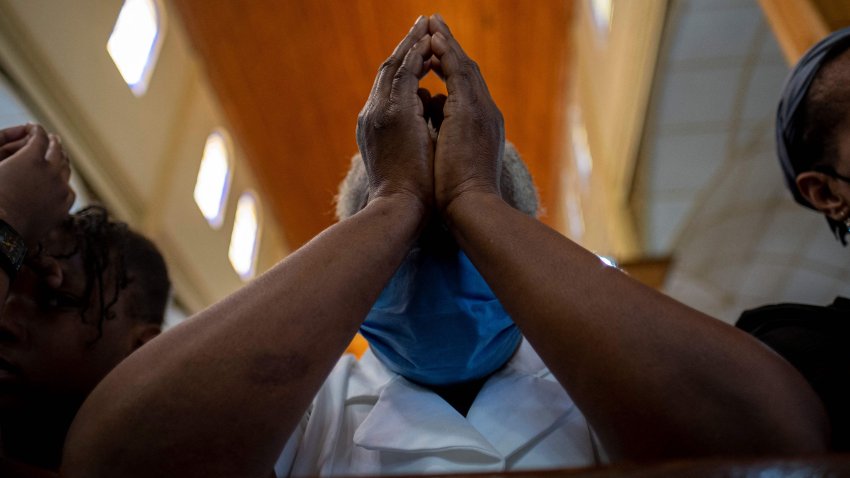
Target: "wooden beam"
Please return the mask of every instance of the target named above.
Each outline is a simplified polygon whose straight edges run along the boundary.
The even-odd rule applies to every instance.
[[[467,52],[480,64],[491,93],[504,114],[507,138],[519,148],[539,188],[543,212],[552,210],[558,196],[560,156],[562,152],[570,38],[573,3],[560,0],[521,2],[510,0],[423,0],[400,2],[377,0],[348,1],[322,0],[303,2],[207,0],[172,0],[173,5],[183,23],[227,119],[227,127],[245,154],[244,160],[252,167],[264,200],[293,250],[333,223],[333,197],[357,147],[354,134],[357,114],[367,97],[378,68],[419,14],[440,11]],[[422,84],[435,90],[443,87],[435,75],[429,75]],[[541,219],[551,224],[551,215]]]
[[[789,64],[795,64],[804,53],[814,44],[829,33],[830,29],[819,8],[813,0],[758,0]]]
[[[844,27],[850,26],[850,3],[846,0],[813,0],[817,8],[828,27],[831,32]]]
[[[664,287],[668,274],[672,267],[673,261],[670,256],[653,258],[649,257],[644,257],[620,263],[619,267],[635,279],[644,284],[654,288],[660,290]]]

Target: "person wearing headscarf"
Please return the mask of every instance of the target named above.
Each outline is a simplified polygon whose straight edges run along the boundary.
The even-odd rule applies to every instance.
[[[850,226],[850,27],[832,32],[806,52],[794,67],[786,81],[777,110],[776,121],[776,144],[778,157],[786,184],[796,202],[823,215],[836,238],[846,247]],[[822,400],[831,424],[831,449],[839,451],[850,451],[850,319],[850,300],[839,296],[831,305],[823,306],[784,303],[770,305],[746,311],[735,325],[752,334],[781,354],[803,374]]]
[[[706,456],[822,452],[827,431],[818,399],[794,368],[746,334],[644,286],[540,222],[502,184],[503,170],[511,169],[503,119],[476,64],[465,53],[440,16],[420,17],[380,70],[355,128],[360,155],[354,162],[366,190],[345,203],[346,216],[237,293],[161,335],[122,363],[90,396],[72,428],[63,465],[64,477],[234,476],[268,478],[273,468],[279,476],[484,472],[581,466],[595,461],[589,427],[612,462],[643,461]],[[369,339],[371,351],[359,361],[340,356],[358,329]],[[445,79],[448,97],[432,96],[418,88],[420,79],[431,70]]]

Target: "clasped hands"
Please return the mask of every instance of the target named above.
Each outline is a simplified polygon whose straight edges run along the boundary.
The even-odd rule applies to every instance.
[[[368,177],[370,201],[379,197],[399,197],[416,200],[426,213],[435,209],[445,215],[454,201],[467,194],[480,192],[498,195],[504,139],[504,124],[502,116],[492,99],[477,64],[466,55],[439,14],[420,17],[392,54],[380,67],[368,100],[357,118],[357,141]],[[419,87],[419,81],[430,71],[437,73],[445,82],[448,95],[431,96],[430,92]],[[429,131],[429,122],[437,132],[435,141]]]
[[[35,245],[52,229],[60,224],[67,216],[76,196],[69,184],[71,172],[69,159],[58,136],[46,132],[40,125],[27,124],[0,130],[0,218],[12,226],[23,238],[31,252],[35,251]]]

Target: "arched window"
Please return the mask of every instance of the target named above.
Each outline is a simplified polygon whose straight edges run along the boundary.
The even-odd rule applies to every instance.
[[[254,277],[259,244],[259,213],[257,200],[253,192],[248,191],[242,194],[237,204],[234,224],[229,248],[228,257],[234,269],[243,281]]]
[[[125,0],[107,44],[107,50],[123,78],[133,93],[137,96],[141,96],[145,93],[158,56],[162,35],[162,19],[156,0]]]
[[[200,210],[211,226],[216,229],[221,226],[225,211],[226,199],[229,189],[232,172],[231,148],[229,139],[223,130],[217,130],[209,135],[206,142],[194,190],[194,199]]]

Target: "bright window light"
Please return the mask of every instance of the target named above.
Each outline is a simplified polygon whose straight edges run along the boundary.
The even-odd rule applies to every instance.
[[[589,180],[593,167],[593,161],[590,149],[588,135],[580,110],[576,107],[572,107],[570,113],[570,129],[571,143],[573,147],[573,156],[582,187],[587,188],[589,185]]]
[[[617,268],[618,266],[616,260],[610,257],[602,255],[597,255],[598,258],[607,266]]]
[[[606,33],[610,30],[613,13],[613,9],[612,0],[590,0],[591,7],[594,19],[598,29]]]
[[[583,238],[585,231],[585,224],[581,204],[581,200],[578,193],[574,189],[568,189],[566,204],[567,216],[570,232],[570,237],[575,240],[580,240]]]
[[[254,276],[258,247],[259,227],[258,207],[254,194],[246,191],[240,198],[237,204],[235,219],[229,248],[228,257],[234,269],[243,280],[247,280]]]
[[[228,192],[231,174],[228,140],[222,132],[214,132],[207,138],[194,190],[194,199],[202,213],[212,227],[218,229],[221,225],[223,220],[226,198]]]
[[[107,50],[125,81],[136,96],[141,96],[145,93],[148,83],[158,52],[158,42],[160,37],[159,26],[160,17],[154,0],[125,0],[107,44]]]

